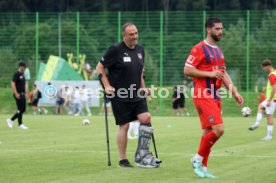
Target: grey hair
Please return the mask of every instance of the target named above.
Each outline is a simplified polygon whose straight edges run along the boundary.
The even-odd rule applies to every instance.
[[[122,33],[125,33],[127,27],[130,26],[135,26],[133,23],[129,22],[127,23],[125,23],[122,27]]]

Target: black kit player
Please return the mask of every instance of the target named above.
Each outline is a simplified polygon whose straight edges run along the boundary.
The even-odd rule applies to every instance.
[[[26,67],[26,63],[22,62],[20,62],[18,66],[18,70],[14,73],[13,78],[11,82],[11,87],[13,91],[13,96],[16,102],[17,107],[17,111],[13,116],[12,118],[6,120],[9,127],[12,128],[15,119],[18,119],[18,128],[23,129],[29,129],[23,123],[22,119],[23,117],[23,113],[24,113],[26,109],[25,84],[25,79],[24,72]]]
[[[187,109],[185,105],[185,96],[184,92],[185,88],[180,85],[181,86],[174,86],[174,89],[172,99],[172,107],[174,111],[174,114],[178,116],[180,115],[184,115],[184,113],[188,116],[190,116],[190,114]]]
[[[155,168],[160,166],[161,161],[152,155],[152,154],[149,150],[150,142],[153,131],[151,124],[151,118],[144,96],[139,95],[139,91],[142,91],[149,95],[150,90],[145,87],[143,76],[144,62],[144,51],[143,47],[137,44],[138,36],[138,31],[135,25],[131,23],[127,23],[122,26],[122,32],[123,40],[121,43],[111,46],[97,65],[97,72],[99,73],[107,95],[111,102],[114,116],[118,126],[117,141],[119,152],[119,166],[124,167],[133,167],[129,162],[126,155],[127,143],[127,134],[130,122],[138,119],[141,124],[139,128],[139,135],[138,145],[135,156],[135,163],[140,167],[151,168]],[[105,68],[108,72],[108,77],[107,79]]]

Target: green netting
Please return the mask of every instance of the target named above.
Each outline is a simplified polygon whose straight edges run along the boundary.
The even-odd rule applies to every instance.
[[[39,71],[39,64],[47,62],[49,55],[54,55],[59,56],[67,60],[67,53],[73,53],[74,57],[74,61],[79,62],[79,58],[76,54],[86,54],[86,62],[89,62],[94,69],[98,61],[107,50],[109,46],[121,40],[121,26],[126,22],[132,22],[137,25],[139,32],[139,43],[144,46],[146,55],[146,83],[161,86],[171,86],[185,82],[189,84],[191,80],[183,76],[183,67],[190,50],[195,44],[204,39],[205,35],[204,28],[204,23],[207,17],[213,16],[222,19],[224,27],[224,36],[219,44],[224,52],[228,71],[237,86],[240,90],[248,93],[258,91],[266,84],[266,75],[260,68],[261,61],[266,58],[275,59],[275,54],[276,11],[266,11],[189,11],[161,12],[157,11],[151,12],[98,12],[44,13],[1,13],[0,40],[1,38],[0,50],[0,67],[2,70],[0,77],[0,87],[5,87],[9,86],[12,73],[17,69],[17,64],[20,59],[27,60],[30,66],[31,73],[33,81],[40,76]]]

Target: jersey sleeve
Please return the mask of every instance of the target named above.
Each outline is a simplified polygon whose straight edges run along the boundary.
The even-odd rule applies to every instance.
[[[271,85],[275,85],[276,83],[276,75],[274,74],[270,74],[269,76],[269,80]]]
[[[100,61],[103,65],[105,68],[109,68],[113,66],[116,63],[117,59],[117,52],[118,54],[116,46],[111,46],[105,54],[101,59]]]
[[[203,55],[202,51],[199,46],[195,46],[191,51],[186,61],[185,65],[189,67],[197,67],[201,64]]]

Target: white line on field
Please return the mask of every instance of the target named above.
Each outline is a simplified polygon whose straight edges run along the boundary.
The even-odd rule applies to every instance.
[[[25,152],[36,152],[34,151],[41,152],[47,152],[66,153],[86,153],[103,154],[107,154],[107,151],[103,151],[87,150],[67,150],[49,149],[41,149],[37,148],[36,150],[32,149],[21,149],[23,150],[15,149],[2,149],[2,151],[16,152],[20,151]],[[210,156],[217,157],[231,157],[250,158],[268,158],[275,159],[275,156],[273,155],[270,156],[266,155],[238,155],[226,153],[225,154],[221,153],[214,153]],[[174,152],[172,153],[159,152],[158,154],[163,155],[174,156],[178,156],[191,157],[194,155],[190,154],[186,154]],[[134,154],[134,152],[128,152],[126,153],[133,154]],[[113,153],[115,152],[110,152]],[[117,154],[117,151],[116,152]]]

